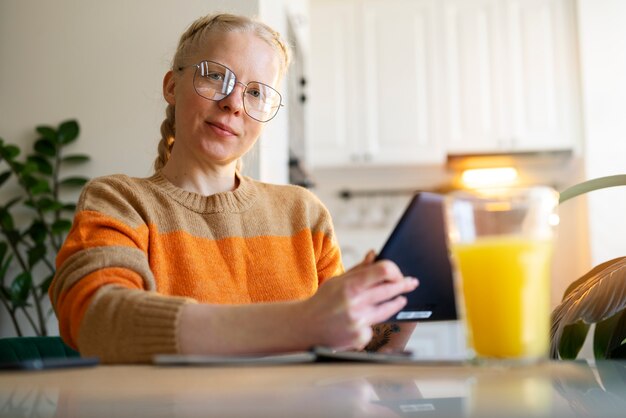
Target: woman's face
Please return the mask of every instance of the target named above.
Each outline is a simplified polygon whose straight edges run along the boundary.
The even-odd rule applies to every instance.
[[[218,101],[205,99],[196,93],[193,83],[195,69],[193,65],[205,60],[213,61],[224,65],[234,72],[238,81],[246,84],[252,81],[258,81],[276,88],[279,81],[279,62],[275,50],[263,40],[251,33],[237,32],[208,34],[204,45],[197,54],[184,63],[185,69],[166,75],[164,82],[164,96],[168,103],[175,105],[176,139],[171,158],[184,159],[185,165],[196,164],[200,166],[223,166],[234,162],[250,150],[264,128],[264,124],[253,119],[245,113],[243,105],[243,86],[237,83],[231,94]]]

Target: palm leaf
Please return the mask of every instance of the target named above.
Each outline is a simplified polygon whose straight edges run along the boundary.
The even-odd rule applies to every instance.
[[[600,322],[616,314],[626,307],[626,257],[622,257],[601,264],[578,280],[579,284],[571,289],[562,302],[556,307],[552,313],[551,340],[551,356],[557,358],[561,337],[566,326],[581,321],[588,324]]]

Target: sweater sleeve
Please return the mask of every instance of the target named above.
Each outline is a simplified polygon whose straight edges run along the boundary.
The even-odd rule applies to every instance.
[[[57,271],[49,290],[51,302],[59,321],[60,334],[65,342],[87,356],[99,356],[104,363],[137,362],[149,362],[153,354],[178,352],[177,325],[181,307],[191,299],[161,296],[157,294],[155,281],[148,262],[148,226],[138,211],[136,202],[141,200],[129,185],[118,179],[103,178],[89,182],[81,195],[72,227],[57,257],[56,263]]]
[[[318,198],[308,191],[306,193],[312,201],[314,209],[308,211],[311,218],[312,227],[311,227],[316,254],[318,278],[319,285],[328,279],[344,273],[344,267],[342,261],[340,247],[335,233],[331,215],[327,208]]]

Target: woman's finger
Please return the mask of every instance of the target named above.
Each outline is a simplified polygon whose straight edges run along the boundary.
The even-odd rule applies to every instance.
[[[370,249],[367,253],[363,260],[361,264],[363,265],[367,265],[371,264],[375,261],[376,257],[376,255],[375,251]]]
[[[355,271],[349,276],[350,284],[355,290],[359,292],[363,290],[384,282],[398,282],[404,280],[404,277],[396,264],[388,260],[382,260],[369,265]]]
[[[389,300],[399,295],[413,291],[418,287],[419,283],[417,279],[413,278],[405,278],[404,280],[397,282],[385,282],[365,290],[355,297],[355,304],[376,305]]]
[[[389,301],[381,304],[374,307],[370,311],[366,316],[367,321],[370,325],[374,325],[385,321],[402,309],[407,303],[407,298],[403,296],[399,296]]]

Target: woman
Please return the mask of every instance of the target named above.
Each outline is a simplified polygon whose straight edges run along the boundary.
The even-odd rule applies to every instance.
[[[340,349],[362,349],[372,337],[372,325],[387,319],[407,302],[401,294],[416,288],[417,279],[403,277],[396,265],[388,261],[374,262],[370,253],[362,264],[344,273],[329,214],[320,201],[303,188],[265,184],[240,175],[237,161],[254,146],[266,123],[276,115],[282,100],[276,89],[290,62],[287,47],[276,32],[260,22],[233,15],[214,15],[196,20],[182,36],[170,71],[164,76],[163,93],[168,104],[154,176],[144,179],[115,175],[92,180],[83,190],[71,231],[57,257],[57,274],[49,292],[65,342],[85,355],[98,355],[103,362],[147,362],[158,353],[238,354],[304,350],[318,344]]]

